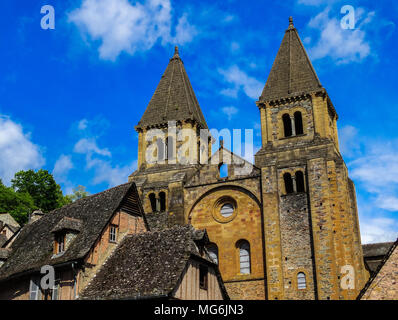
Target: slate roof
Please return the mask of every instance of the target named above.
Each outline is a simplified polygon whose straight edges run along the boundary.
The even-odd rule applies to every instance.
[[[134,209],[138,215],[143,213],[138,194],[134,183],[128,183],[107,190],[100,193],[83,198],[61,208],[46,214],[40,219],[30,223],[24,226],[19,235],[11,245],[12,253],[6,262],[0,269],[0,280],[24,272],[36,271],[42,266],[48,264],[54,265],[67,262],[75,261],[79,259],[84,258],[96,241],[112,216],[117,210],[123,206],[127,206],[127,200],[130,209]],[[81,220],[81,230],[64,254],[52,259],[54,235],[51,231],[62,221],[65,221],[64,217]]]
[[[140,234],[127,236],[83,291],[80,298],[93,300],[116,299],[165,298],[175,289],[187,263],[192,256],[201,257],[195,242],[208,240],[205,232],[197,231],[191,226],[177,226],[161,231],[148,232]],[[227,298],[227,295],[217,268],[210,260],[203,260],[216,268],[222,288]]]
[[[207,125],[196,97],[181,59],[178,52],[178,48],[176,46],[174,55],[171,59],[143,115],[136,128],[141,128],[164,124],[170,121],[194,120],[203,128],[207,128]]]
[[[4,234],[0,234],[0,248],[7,242],[7,238]],[[1,231],[1,227],[0,229]]]
[[[51,231],[53,233],[60,232],[58,231],[66,230],[77,231],[77,232],[81,231],[82,225],[83,225],[83,221],[79,219],[76,219],[68,217],[63,217]]]
[[[366,244],[362,245],[363,253],[364,257],[370,257],[385,256],[385,255],[394,243],[395,242],[386,242],[384,243],[378,243]]]
[[[303,45],[296,29],[293,24],[293,19],[289,17],[289,26],[286,31],[280,47],[274,62],[266,84],[260,97],[260,101],[270,101],[272,100],[320,90],[322,86]]]
[[[8,258],[10,254],[10,250],[5,248],[0,248],[0,259],[6,259]]]
[[[378,265],[376,270],[375,270],[364,287],[360,292],[356,300],[360,300],[365,294],[369,288],[375,280],[380,272],[383,268],[386,263],[388,263],[391,257],[398,246],[398,237],[395,242],[391,243],[382,243],[372,244],[375,246],[371,247],[368,248],[370,248],[367,253],[371,252],[374,253],[379,253],[384,252],[385,248],[388,247],[387,252],[386,251],[382,260]],[[391,284],[396,286],[396,282],[392,283],[391,282],[392,279],[386,278],[389,279],[389,280]],[[398,271],[395,266],[393,271],[396,274]],[[393,261],[390,263],[397,263],[397,261]],[[365,245],[362,247],[367,246],[372,246],[370,245]],[[365,257],[365,253],[364,251],[364,255]],[[382,280],[384,279],[380,279],[380,281]],[[390,244],[392,245],[387,245]]]
[[[385,256],[394,243],[395,242],[387,242],[383,243],[379,243],[367,244],[362,245],[364,259],[366,265],[368,269],[371,273],[372,274],[377,271],[377,270],[379,266],[382,262]]]
[[[20,228],[20,226],[15,220],[9,213],[0,213],[0,221],[3,222],[3,223],[15,228]]]

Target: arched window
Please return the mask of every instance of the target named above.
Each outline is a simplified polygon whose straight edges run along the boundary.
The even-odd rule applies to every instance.
[[[173,137],[169,136],[167,138],[166,144],[167,148],[166,146],[167,159],[169,160],[173,160],[175,159],[174,150],[174,142]]]
[[[302,171],[298,171],[295,173],[296,183],[296,188],[297,192],[305,192],[304,177],[304,175]]]
[[[223,163],[219,166],[219,172],[220,178],[224,178],[228,177],[228,165]]]
[[[292,125],[291,121],[290,116],[289,114],[284,114],[282,117],[284,129],[284,135],[285,137],[289,137],[292,136]]]
[[[294,192],[293,183],[293,181],[290,173],[286,173],[283,175],[284,181],[286,194],[289,194]]]
[[[151,206],[152,212],[156,212],[156,197],[154,193],[150,193],[152,194],[149,194],[149,198]]]
[[[303,272],[299,272],[297,275],[297,287],[299,290],[304,289],[306,289],[306,277],[304,273]]]
[[[157,142],[157,161],[159,162],[163,162],[165,159],[165,147],[162,139],[160,138],[158,138],[156,144]]]
[[[234,211],[234,206],[230,203],[226,203],[221,207],[220,212],[221,215],[226,218],[232,216],[232,215]]]
[[[296,135],[303,134],[303,127],[302,116],[301,112],[298,111],[294,113],[295,130],[296,134]]]
[[[210,258],[212,259],[214,263],[218,264],[218,248],[216,244],[212,243],[213,244],[209,244],[207,247],[209,254]]]
[[[238,250],[239,248],[240,268],[240,273],[243,274],[250,274],[251,271],[250,266],[250,245],[248,241],[244,240],[240,240],[237,244]]]
[[[166,211],[166,196],[165,192],[161,192],[159,193],[160,203],[160,211]]]

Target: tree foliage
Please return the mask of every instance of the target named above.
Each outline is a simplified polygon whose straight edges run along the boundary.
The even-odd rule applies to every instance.
[[[45,212],[49,212],[62,206],[70,202],[68,198],[63,196],[61,188],[55,181],[52,175],[46,170],[41,169],[36,172],[34,170],[22,171],[17,172],[11,181],[13,189],[18,193],[28,193],[32,198],[35,206]]]
[[[22,225],[26,223],[30,214],[35,210],[39,209],[46,213],[63,206],[71,202],[70,198],[63,195],[61,188],[55,181],[52,175],[46,170],[41,169],[36,172],[34,170],[22,171],[17,172],[11,182],[11,187],[7,187],[0,181],[0,212],[7,212],[11,214],[17,222]]]
[[[81,199],[90,195],[90,193],[86,191],[86,187],[81,185],[79,185],[79,186],[73,189],[73,194],[67,196],[70,200],[71,201],[73,202],[77,200]]]
[[[0,212],[5,212],[10,213],[17,222],[22,225],[28,221],[28,215],[37,208],[34,204],[33,198],[28,193],[24,192],[15,192],[13,188],[7,187],[0,181]]]

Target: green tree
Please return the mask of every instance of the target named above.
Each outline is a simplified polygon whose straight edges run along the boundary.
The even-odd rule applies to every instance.
[[[81,185],[79,185],[79,186],[73,189],[73,194],[67,196],[70,200],[71,201],[73,202],[77,200],[81,199],[90,195],[90,193],[86,191],[86,187]]]
[[[22,225],[26,223],[28,219],[29,214],[37,208],[34,204],[33,198],[29,194],[25,192],[15,192],[13,188],[7,187],[0,181],[0,212],[5,212],[10,213],[17,222]]]
[[[33,200],[35,206],[44,212],[48,212],[60,207],[70,202],[69,198],[63,196],[61,188],[55,181],[52,175],[46,170],[41,169],[36,172],[34,170],[22,171],[17,172],[11,181],[13,189],[19,194],[29,194]]]

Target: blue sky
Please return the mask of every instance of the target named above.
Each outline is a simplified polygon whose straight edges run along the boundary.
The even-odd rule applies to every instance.
[[[255,103],[264,85],[288,23],[288,16],[292,17],[321,81],[331,97],[339,115],[338,126],[342,153],[356,186],[363,242],[392,241],[398,236],[398,143],[397,122],[398,92],[396,85],[398,38],[397,31],[398,3],[394,0],[372,1],[307,0],[265,1],[203,1],[141,0],[79,0],[1,1],[0,35],[2,40],[0,62],[0,176],[6,184],[17,170],[45,168],[53,173],[66,194],[80,183],[93,193],[127,181],[127,176],[136,169],[137,138],[134,128],[142,115],[173,52],[174,45],[179,45],[182,58],[202,109],[210,128],[251,128],[255,130],[254,149],[260,146],[259,113]],[[355,8],[356,24],[354,30],[343,30],[340,26],[342,5],[351,5]],[[52,5],[55,10],[55,30],[43,30],[40,26],[42,5]]]

